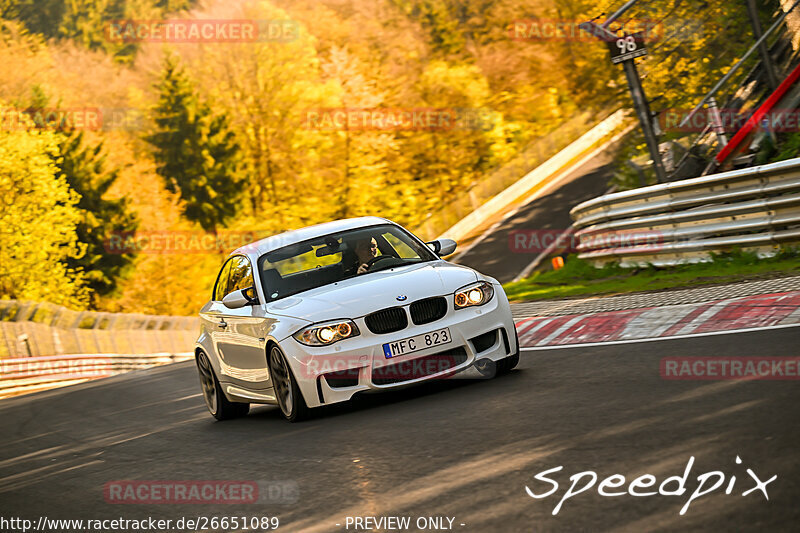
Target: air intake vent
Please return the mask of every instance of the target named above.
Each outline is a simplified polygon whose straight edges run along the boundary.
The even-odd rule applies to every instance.
[[[414,325],[420,325],[429,323],[440,319],[445,316],[447,309],[447,300],[443,297],[434,297],[415,302],[410,305],[410,312]]]
[[[372,333],[379,334],[389,333],[399,331],[407,327],[408,323],[406,312],[402,308],[396,307],[381,310],[366,316],[365,321],[366,325]]]
[[[424,378],[432,375],[439,374],[464,363],[468,358],[466,349],[462,346],[427,356],[374,368],[372,374],[372,380],[375,385],[387,385]]]
[[[352,368],[324,374],[325,379],[330,387],[335,388],[351,387],[358,385],[360,368]]]
[[[479,353],[487,350],[492,347],[495,343],[497,339],[497,334],[498,330],[493,330],[468,340],[474,345],[475,351]]]

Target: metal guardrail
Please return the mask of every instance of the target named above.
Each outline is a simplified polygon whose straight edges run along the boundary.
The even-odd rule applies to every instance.
[[[133,353],[138,354],[168,352],[172,353],[185,351],[193,347],[199,328],[199,320],[195,317],[76,311],[52,304],[11,300],[0,300],[0,358],[73,354],[108,353]]]
[[[800,243],[800,158],[766,165],[609,194],[579,204],[570,211],[577,230],[579,257],[599,264],[617,262],[624,266],[661,265],[701,261],[710,257],[711,252],[719,253],[735,248],[757,251],[766,255],[774,253],[783,245]]]
[[[195,329],[198,325],[197,317],[187,316],[153,315],[126,313],[117,313],[71,310],[64,307],[44,302],[36,302],[13,300],[0,300],[0,321],[31,321],[57,327],[91,329]]]
[[[83,382],[135,370],[149,368],[153,366],[188,360],[194,356],[192,352],[174,354],[164,353],[135,355],[131,354],[79,354],[63,356],[29,357],[5,359],[0,360],[0,398],[14,396]]]

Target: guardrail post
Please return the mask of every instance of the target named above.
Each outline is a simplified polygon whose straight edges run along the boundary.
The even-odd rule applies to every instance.
[[[78,312],[75,316],[74,320],[71,326],[70,325],[71,328],[78,329],[82,321],[83,315],[84,317],[84,312]]]
[[[28,337],[27,333],[20,334],[17,338],[20,343],[20,345],[24,347],[24,351],[26,352],[27,356],[28,357],[32,357],[30,346],[28,342]]]
[[[107,326],[107,331],[109,332],[111,345],[115,353],[120,353],[120,351],[116,341],[115,327],[117,322],[119,318],[119,315],[112,315]]]
[[[475,196],[475,194],[474,190],[470,190],[468,195],[472,209],[474,210],[478,209],[479,205],[479,204]]]
[[[75,340],[77,351],[79,353],[85,353],[85,350],[83,348],[82,341],[79,328],[73,328],[72,330]]]
[[[716,100],[714,97],[710,97],[708,102],[709,112],[712,128],[718,140],[719,146],[720,151],[728,142],[727,138],[725,134],[725,130]]]
[[[52,334],[53,340],[54,350],[57,355],[64,355],[64,350],[58,330],[56,327],[52,327]]]
[[[646,181],[646,177],[644,172],[640,165],[636,164],[633,160],[626,160],[626,164],[636,172],[639,178],[640,184],[643,188],[647,185]]]
[[[16,322],[26,321],[30,314],[29,309],[32,304],[29,302],[18,302],[16,312],[12,320]]]

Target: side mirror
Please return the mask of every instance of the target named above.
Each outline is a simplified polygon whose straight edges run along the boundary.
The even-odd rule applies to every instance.
[[[449,239],[439,239],[434,241],[426,243],[432,251],[441,257],[447,256],[451,254],[456,250],[457,246],[456,240]]]
[[[222,301],[223,305],[230,309],[236,309],[259,303],[256,295],[254,287],[248,287],[248,288],[237,290],[225,295]]]

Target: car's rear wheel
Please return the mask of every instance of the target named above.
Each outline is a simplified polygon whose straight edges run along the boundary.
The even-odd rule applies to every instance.
[[[228,420],[246,415],[249,411],[250,403],[231,402],[227,399],[222,391],[207,355],[203,352],[199,352],[196,359],[199,375],[202,393],[209,412],[218,420]]]
[[[273,345],[270,349],[268,356],[268,363],[272,379],[275,396],[281,411],[284,418],[291,422],[297,422],[307,417],[309,410],[300,391],[296,381],[290,369],[285,356],[277,345]]]

